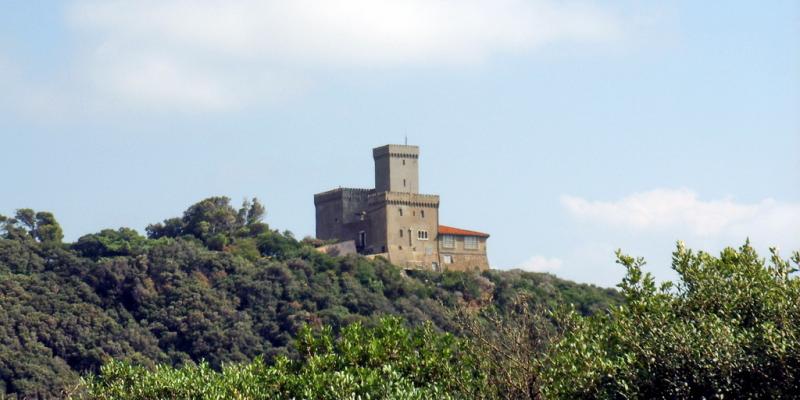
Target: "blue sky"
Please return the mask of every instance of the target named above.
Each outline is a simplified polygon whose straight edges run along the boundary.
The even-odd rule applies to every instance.
[[[0,164],[5,184],[0,197],[0,214],[24,207],[55,212],[69,240],[108,227],[130,226],[141,231],[147,224],[180,214],[187,206],[207,196],[258,197],[268,206],[267,223],[302,236],[314,234],[313,193],[339,186],[372,187],[371,147],[404,141],[421,146],[421,191],[441,195],[440,223],[491,233],[490,258],[493,267],[545,271],[577,281],[613,286],[623,274],[612,257],[615,248],[649,259],[649,269],[662,279],[672,279],[668,260],[679,238],[690,247],[712,251],[741,244],[748,235],[761,251],[774,244],[785,254],[800,247],[800,5],[795,1],[745,2],[597,2],[496,0],[318,1],[79,1],[6,3],[0,17]]]

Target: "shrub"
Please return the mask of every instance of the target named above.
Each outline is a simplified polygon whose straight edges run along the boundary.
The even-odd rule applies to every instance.
[[[782,260],[774,249],[769,265],[747,243],[738,250],[726,248],[718,258],[702,252],[694,253],[680,243],[673,255],[673,268],[681,278],[677,284],[665,283],[657,287],[652,276],[641,271],[645,261],[618,253],[618,262],[627,269],[627,274],[620,286],[626,303],[607,314],[584,317],[571,313],[562,320],[567,326],[565,337],[553,345],[543,368],[543,392],[550,398],[787,398],[800,394],[800,284],[789,261]],[[800,261],[800,255],[795,253],[793,260],[795,267]]]
[[[400,318],[383,318],[377,327],[366,328],[357,322],[343,329],[339,338],[335,339],[330,328],[314,331],[307,327],[300,332],[298,342],[299,359],[291,360],[281,356],[270,366],[260,358],[250,363],[225,365],[218,373],[206,363],[176,368],[162,366],[150,369],[116,361],[103,365],[99,375],[85,377],[83,386],[71,397],[78,399],[158,399],[165,398],[218,399],[227,398],[250,399],[285,398],[323,399],[385,398],[398,399],[421,399],[474,398],[479,397],[483,377],[475,367],[476,361],[465,351],[464,342],[449,334],[437,333],[430,324],[413,329],[406,328]]]

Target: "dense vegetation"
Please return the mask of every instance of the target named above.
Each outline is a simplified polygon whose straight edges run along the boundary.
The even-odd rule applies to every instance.
[[[268,366],[260,359],[248,364],[229,365],[221,372],[211,371],[207,365],[149,370],[117,362],[104,365],[100,376],[91,376],[74,392],[77,398],[155,399],[160,398],[297,398],[320,399],[365,398],[417,399],[432,398],[668,399],[727,398],[770,399],[797,398],[800,391],[800,279],[793,275],[800,263],[800,254],[794,253],[793,265],[774,254],[769,265],[748,246],[724,250],[719,257],[689,251],[679,244],[672,266],[680,276],[680,282],[656,286],[651,275],[642,272],[643,261],[619,254],[619,262],[628,270],[621,287],[625,302],[609,312],[585,316],[572,311],[544,311],[528,302],[516,302],[505,313],[489,306],[477,312],[465,310],[466,319],[459,319],[466,334],[462,339],[426,327],[409,330],[392,318],[375,328],[365,329],[360,325],[349,326],[337,340],[328,329],[316,334],[304,329],[298,344],[300,356],[294,360],[281,359]],[[555,326],[547,319],[556,318]]]
[[[129,399],[170,399],[174,398],[211,399],[241,398],[256,399],[337,399],[360,398],[391,399],[444,399],[457,397],[482,398],[484,377],[465,343],[448,334],[437,333],[430,324],[413,329],[405,328],[399,318],[384,318],[377,327],[365,328],[358,322],[343,329],[337,340],[329,329],[314,333],[309,329],[301,331],[297,343],[300,355],[297,359],[279,358],[270,366],[259,358],[251,363],[226,365],[221,372],[214,372],[208,364],[192,365],[178,369],[167,367],[150,370],[120,362],[114,362],[104,365],[100,377],[90,377],[85,386],[76,391],[75,397]]]
[[[353,364],[321,364],[311,354],[339,354],[341,347],[326,348],[327,353],[304,353],[303,327],[332,329],[325,340],[332,343],[344,327],[359,323],[352,331],[393,337],[397,341],[426,339],[441,365],[431,366],[442,375],[454,368],[454,354],[462,343],[442,332],[460,332],[452,307],[472,309],[495,306],[502,311],[524,294],[532,303],[549,309],[559,304],[575,304],[580,313],[588,315],[620,303],[617,291],[570,283],[545,274],[491,271],[481,275],[460,273],[417,273],[407,276],[384,260],[369,260],[359,257],[333,257],[314,251],[315,240],[297,240],[288,232],[280,233],[261,221],[266,210],[258,201],[246,202],[240,209],[232,208],[227,197],[209,198],[190,207],[181,217],[148,226],[146,237],[129,228],[111,229],[83,236],[74,243],[62,243],[62,230],[53,214],[21,208],[13,217],[0,216],[0,397],[11,394],[22,397],[54,397],[77,388],[80,374],[97,373],[102,365],[114,359],[151,369],[157,365],[164,374],[201,374],[204,379],[229,379],[211,372],[229,363],[228,371],[263,371],[282,367],[298,376],[287,393],[304,393],[304,376],[326,375],[309,381],[320,385],[352,372],[353,379],[378,379],[361,365],[391,368],[378,376],[403,391],[412,387],[423,395],[453,389],[443,382],[421,387],[416,365],[369,357],[352,360]],[[142,370],[114,362],[103,371],[103,380],[124,379],[127,370],[149,380]],[[386,314],[401,317],[402,326],[395,320],[379,322]],[[365,343],[361,336],[350,341],[357,348]],[[377,393],[367,384],[364,393]]]
[[[795,273],[800,262],[800,253],[794,252],[791,263],[780,258],[775,250],[768,264],[747,243],[738,250],[726,248],[718,258],[705,253],[693,253],[680,242],[673,256],[673,268],[681,278],[676,284],[667,282],[657,287],[652,276],[641,271],[645,261],[617,253],[619,261],[628,271],[620,286],[626,302],[610,312],[587,317],[578,314],[563,318],[568,327],[565,336],[554,344],[543,363],[541,385],[547,397],[576,399],[583,398],[736,398],[761,399],[798,398],[800,394],[800,280]]]

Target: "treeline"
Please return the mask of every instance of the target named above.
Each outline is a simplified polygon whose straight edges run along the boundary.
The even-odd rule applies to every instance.
[[[652,276],[642,271],[644,261],[618,253],[618,262],[628,270],[620,286],[625,302],[607,312],[586,316],[571,310],[547,310],[521,299],[504,310],[489,306],[476,310],[463,306],[458,315],[459,336],[439,332],[430,325],[409,329],[396,319],[385,319],[377,327],[367,328],[357,323],[345,328],[337,338],[329,329],[303,329],[297,342],[298,356],[265,363],[260,358],[251,363],[227,365],[218,373],[205,364],[177,368],[167,366],[152,370],[116,361],[103,366],[99,376],[89,376],[70,394],[77,399],[215,399],[226,398],[253,399],[627,399],[796,399],[800,394],[800,280],[796,275],[800,254],[795,253],[791,262],[782,259],[774,252],[768,264],[747,244],[736,250],[728,247],[718,257],[689,251],[679,244],[672,263],[681,280],[656,286]]]
[[[549,309],[572,303],[581,315],[590,315],[619,304],[621,297],[616,291],[567,282],[545,274],[491,271],[481,274],[420,272],[407,275],[383,260],[367,260],[361,257],[332,257],[313,250],[319,243],[311,239],[297,240],[288,232],[278,232],[262,221],[266,209],[255,199],[235,209],[227,198],[214,197],[192,205],[180,216],[146,227],[146,237],[129,228],[110,229],[83,236],[73,243],[63,243],[62,229],[53,214],[21,208],[12,216],[0,216],[0,397],[49,398],[88,391],[78,382],[81,375],[100,372],[101,366],[114,360],[149,369],[159,365],[181,368],[170,373],[197,371],[210,380],[225,363],[234,368],[302,368],[303,351],[296,338],[306,329],[330,329],[331,344],[345,327],[355,324],[370,332],[387,324],[380,319],[388,315],[397,316],[392,329],[408,332],[426,325],[426,337],[438,337],[446,332],[460,333],[461,321],[453,309],[512,309],[521,296],[527,296],[528,304]],[[127,364],[110,363],[104,372],[104,379],[125,374],[108,372],[111,367],[140,372]]]

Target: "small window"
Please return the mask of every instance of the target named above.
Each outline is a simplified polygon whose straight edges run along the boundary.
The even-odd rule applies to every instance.
[[[401,208],[399,208],[399,215],[402,216],[403,216],[403,209]]]
[[[438,272],[440,271],[439,264],[436,262],[432,262],[432,270],[436,272]]]
[[[399,236],[402,237],[403,237],[404,233],[403,234],[403,229],[400,229],[399,232]]]
[[[403,179],[403,186],[406,187],[406,179]]]
[[[445,248],[454,248],[455,246],[455,237],[452,235],[442,235],[442,247]]]
[[[406,162],[404,158],[402,161],[402,165],[406,165]]]
[[[453,256],[451,255],[443,255],[443,263],[446,264],[452,264],[453,262]]]
[[[419,230],[418,233],[418,240],[428,240],[428,232],[423,230]]]
[[[478,249],[478,238],[473,236],[467,236],[465,237],[464,238],[464,248],[467,249],[472,249],[470,250]]]
[[[425,215],[424,210],[421,210],[421,218],[425,218]]]

